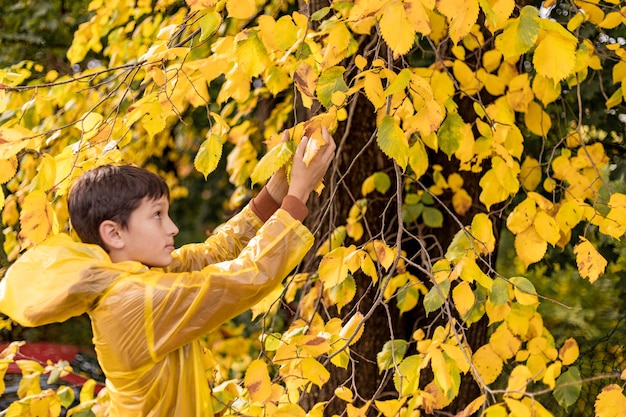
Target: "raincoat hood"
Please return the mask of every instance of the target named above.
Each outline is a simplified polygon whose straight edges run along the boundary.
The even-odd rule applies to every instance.
[[[58,234],[49,238],[39,245],[23,254],[8,270],[5,277],[0,282],[0,311],[21,325],[31,327],[64,321],[70,318],[88,312],[113,283],[126,273],[139,272],[148,268],[137,262],[113,263],[106,252],[100,246],[76,242],[66,234]]]

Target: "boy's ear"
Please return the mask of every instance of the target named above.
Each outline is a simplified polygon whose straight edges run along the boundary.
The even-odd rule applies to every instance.
[[[120,232],[120,228],[119,224],[111,220],[104,220],[100,225],[99,230],[100,236],[102,240],[105,245],[109,250],[114,249],[120,249],[124,247],[124,242],[122,236]]]

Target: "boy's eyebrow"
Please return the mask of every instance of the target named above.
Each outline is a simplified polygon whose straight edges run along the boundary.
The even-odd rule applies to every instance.
[[[167,201],[163,199],[153,199],[155,200],[150,200],[151,207],[157,208],[161,208],[168,207],[169,205],[168,201]]]

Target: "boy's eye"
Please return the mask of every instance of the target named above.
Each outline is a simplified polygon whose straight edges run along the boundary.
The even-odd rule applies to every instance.
[[[159,218],[161,217],[161,213],[162,212],[158,211],[156,213],[155,211],[154,217]]]

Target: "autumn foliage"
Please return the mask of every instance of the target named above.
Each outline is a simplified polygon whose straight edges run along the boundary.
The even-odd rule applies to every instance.
[[[318,234],[315,261],[304,265],[267,299],[253,309],[253,317],[265,324],[258,340],[242,337],[242,330],[230,330],[246,348],[246,359],[236,358],[237,349],[224,349],[219,335],[207,335],[206,345],[222,354],[214,365],[215,410],[226,415],[269,416],[322,416],[331,398],[318,398],[307,408],[300,399],[327,384],[334,369],[355,369],[354,343],[369,336],[368,321],[376,306],[394,305],[401,315],[421,307],[435,325],[416,328],[408,339],[390,337],[373,360],[394,394],[361,396],[357,382],[335,386],[333,399],[349,415],[415,416],[437,413],[458,397],[462,379],[470,379],[480,394],[454,411],[458,416],[549,416],[574,407],[583,382],[577,363],[580,347],[573,337],[558,345],[537,309],[542,298],[525,272],[544,261],[552,250],[573,253],[580,279],[597,282],[612,264],[598,250],[597,236],[622,243],[626,229],[626,194],[611,180],[616,158],[623,158],[626,66],[626,7],[617,0],[530,3],[510,0],[373,0],[333,1],[319,7],[307,2],[236,0],[91,1],[91,18],[79,27],[66,57],[77,71],[69,75],[48,70],[31,61],[0,70],[0,192],[5,252],[10,262],[52,234],[69,230],[66,198],[70,182],[87,169],[106,163],[132,163],[158,170],[154,157],[174,168],[161,171],[178,199],[188,192],[180,183],[192,166],[207,178],[222,161],[235,191],[227,205],[231,210],[241,206],[277,169],[288,165],[301,135],[318,138],[322,125],[334,133],[339,152],[351,142],[351,126],[359,111],[367,111],[377,127],[363,147],[373,148],[389,162],[389,169],[369,172],[358,189],[347,190],[353,200],[343,219],[332,215],[333,201],[351,170],[336,167],[320,190],[331,208],[314,217],[331,228]],[[622,416],[626,401],[622,385],[607,383],[594,404],[599,417]],[[513,275],[505,276],[494,267],[502,226],[514,239]],[[372,233],[367,208],[375,197],[389,202],[382,221],[395,224],[392,234]],[[423,231],[435,233],[446,224],[455,230],[451,243],[432,252]],[[465,331],[486,321],[489,333],[479,346],[470,346]],[[377,305],[353,307],[358,286],[371,287]],[[41,393],[33,386],[13,415],[24,415]],[[296,306],[286,325],[272,319],[282,305]],[[559,411],[542,404],[546,392],[555,398]],[[424,249],[418,253],[408,253],[408,240]],[[282,130],[290,129],[290,142],[279,141]],[[106,393],[88,403],[106,404]]]

